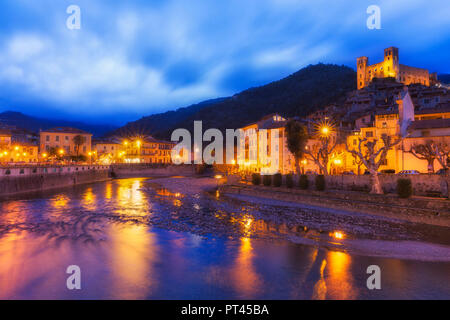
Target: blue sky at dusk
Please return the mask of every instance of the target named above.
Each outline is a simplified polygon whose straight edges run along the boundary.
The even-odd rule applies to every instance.
[[[356,57],[364,55],[369,56],[369,62],[381,61],[384,47],[399,46],[400,63],[424,68],[441,73],[450,73],[450,7],[446,1],[425,0],[348,1],[260,0],[133,0],[123,1],[101,0],[2,0],[0,4],[0,111],[14,110],[41,117],[61,118],[69,116],[73,119],[91,122],[120,124],[154,113],[173,109],[212,98],[228,96],[253,86],[261,85],[284,77],[307,65],[322,62],[348,65],[354,68]],[[66,8],[73,3],[81,8],[81,30],[69,30],[66,26]],[[381,7],[381,30],[370,30],[366,28],[367,8],[371,3]]]

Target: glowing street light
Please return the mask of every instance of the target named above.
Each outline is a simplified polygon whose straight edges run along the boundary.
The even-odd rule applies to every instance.
[[[328,126],[324,126],[321,128],[321,132],[324,136],[328,136],[330,131],[330,128]]]
[[[62,149],[60,149],[59,152],[60,155],[63,155],[64,154],[64,150]]]

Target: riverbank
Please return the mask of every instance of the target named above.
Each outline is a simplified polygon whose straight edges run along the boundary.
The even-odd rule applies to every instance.
[[[260,203],[262,199],[266,199],[281,201],[287,203],[294,203],[319,208],[341,210],[348,212],[360,213],[389,218],[416,223],[422,223],[440,226],[450,227],[450,200],[428,198],[424,197],[414,197],[407,199],[401,199],[394,195],[376,195],[360,192],[345,191],[339,190],[320,191],[293,189],[278,187],[256,186],[244,184],[238,184],[236,185],[224,185],[220,187],[220,192],[226,195],[238,195],[251,202]]]

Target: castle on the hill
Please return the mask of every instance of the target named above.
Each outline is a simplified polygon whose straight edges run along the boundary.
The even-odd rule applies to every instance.
[[[384,50],[384,61],[370,65],[368,63],[368,57],[365,56],[357,58],[357,86],[358,90],[365,87],[375,78],[384,78],[391,77],[396,79],[396,81],[403,83],[407,85],[417,83],[428,86],[437,83],[437,77],[436,73],[430,74],[428,70],[420,68],[412,67],[400,64],[399,61],[399,57],[398,48],[394,47],[390,47]]]

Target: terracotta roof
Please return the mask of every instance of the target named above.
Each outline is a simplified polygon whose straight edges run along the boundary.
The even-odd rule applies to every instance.
[[[409,127],[410,130],[426,129],[441,128],[450,128],[450,118],[446,119],[437,119],[419,120],[413,121]]]
[[[11,136],[12,134],[11,130],[5,129],[0,129],[0,135],[5,136]]]
[[[69,127],[54,127],[54,128],[43,130],[41,130],[41,132],[56,133],[64,133],[81,134],[87,134],[92,135],[92,134],[83,130],[75,128]]]

